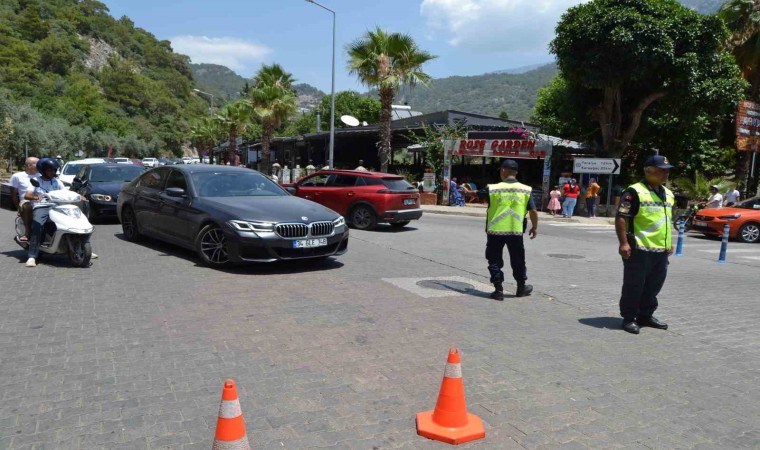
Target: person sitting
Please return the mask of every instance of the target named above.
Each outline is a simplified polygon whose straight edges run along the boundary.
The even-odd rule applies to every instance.
[[[36,164],[36,168],[40,175],[38,187],[32,187],[26,191],[24,198],[32,203],[33,211],[33,217],[29,242],[27,267],[36,267],[36,260],[38,256],[45,223],[47,222],[49,214],[49,208],[39,206],[49,191],[64,189],[63,183],[57,179],[58,164],[54,159],[48,158],[42,158]]]
[[[22,219],[25,230],[25,235],[19,237],[19,241],[28,241],[31,230],[32,214],[32,203],[25,199],[25,192],[33,187],[30,180],[33,178],[39,178],[39,174],[37,170],[36,165],[39,159],[35,157],[30,157],[25,160],[24,171],[18,172],[13,174],[10,180],[12,202],[19,215]]]

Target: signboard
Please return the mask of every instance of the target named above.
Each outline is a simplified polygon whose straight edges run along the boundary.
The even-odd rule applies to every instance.
[[[547,141],[541,141],[534,139],[460,139],[458,140],[448,140],[444,142],[445,149],[452,155],[462,155],[488,157],[517,158],[545,158],[547,154],[551,152],[551,143]]]
[[[423,175],[423,191],[429,193],[434,192],[435,188],[435,173],[431,172],[425,172]]]
[[[607,174],[620,174],[621,159],[589,158],[575,158],[573,172],[578,173]]]
[[[739,105],[736,118],[736,125],[737,147],[738,151],[757,151],[760,146],[760,104],[750,101],[744,100]]]

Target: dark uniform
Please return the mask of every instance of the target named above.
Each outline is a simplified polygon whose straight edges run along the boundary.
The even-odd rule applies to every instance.
[[[502,269],[504,265],[503,252],[504,247],[506,246],[509,254],[513,278],[519,283],[527,280],[527,271],[525,259],[525,252],[523,235],[501,235],[487,234],[486,255],[491,283],[503,283],[504,279],[504,274]],[[489,189],[487,188],[478,191],[478,197],[484,199],[488,202],[490,196]],[[528,199],[527,210],[537,210],[532,196]],[[505,183],[519,183],[515,178],[502,181]],[[524,219],[523,234],[527,226],[527,219]]]
[[[662,288],[666,279],[672,242],[671,217],[674,198],[672,193],[663,186],[654,189],[644,181],[633,185],[624,191],[618,208],[617,217],[627,217],[626,239],[631,248],[631,256],[627,259],[623,259],[624,269],[624,280],[619,304],[624,330],[638,334],[638,326],[651,326],[657,328],[666,329],[667,325],[652,317],[658,306],[657,296]]]

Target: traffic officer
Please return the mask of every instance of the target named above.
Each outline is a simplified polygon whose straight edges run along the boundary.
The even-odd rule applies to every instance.
[[[673,207],[675,199],[673,193],[664,186],[672,166],[664,156],[656,155],[648,158],[644,164],[645,179],[630,186],[623,194],[617,213],[615,223],[619,246],[619,254],[623,258],[624,274],[622,292],[619,304],[622,320],[622,328],[629,333],[638,334],[641,328],[646,326],[666,330],[668,325],[652,316],[658,307],[657,296],[664,284],[667,274],[668,258],[673,252],[671,225]]]
[[[488,204],[486,230],[487,237],[486,254],[491,283],[495,286],[495,290],[490,297],[500,301],[504,299],[503,287],[504,275],[501,269],[504,267],[503,250],[506,244],[509,254],[513,276],[517,283],[516,296],[521,297],[529,295],[534,288],[530,285],[526,285],[527,275],[523,237],[525,225],[525,215],[529,214],[532,227],[529,232],[530,238],[534,239],[537,234],[538,217],[535,205],[531,196],[532,188],[519,182],[515,179],[520,166],[513,160],[504,160],[500,167],[500,177],[503,181],[499,183],[488,185],[487,189],[479,193],[479,197],[487,198]]]

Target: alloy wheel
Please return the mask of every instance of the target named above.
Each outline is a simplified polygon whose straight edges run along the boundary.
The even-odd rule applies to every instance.
[[[743,241],[748,242],[756,242],[760,236],[760,226],[753,224],[747,224],[742,228],[741,233],[741,237]]]
[[[229,260],[225,244],[225,238],[221,229],[217,228],[213,228],[206,231],[201,238],[201,251],[209,262],[213,264],[226,264]]]

